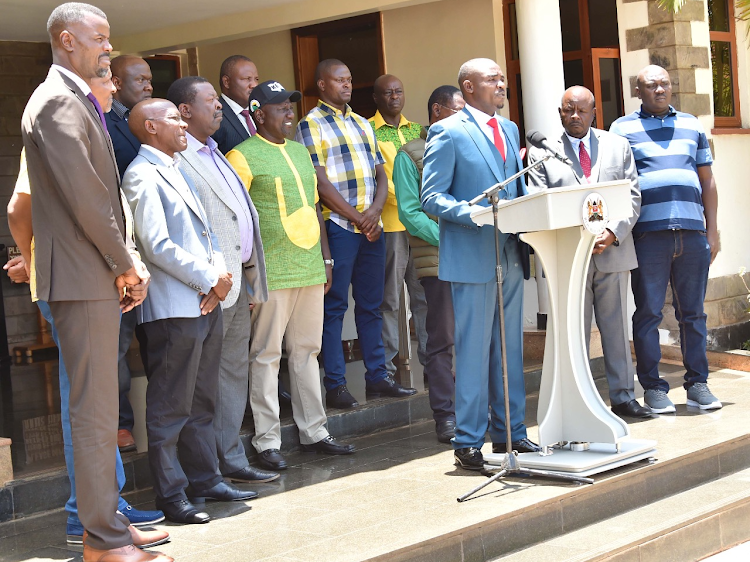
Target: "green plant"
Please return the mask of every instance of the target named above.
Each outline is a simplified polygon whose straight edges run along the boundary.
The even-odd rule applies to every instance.
[[[746,22],[750,20],[750,0],[735,0],[735,15],[737,20]],[[658,5],[662,8],[670,11],[674,13],[679,12],[682,8],[687,0],[658,0]],[[747,32],[750,33],[750,28]]]

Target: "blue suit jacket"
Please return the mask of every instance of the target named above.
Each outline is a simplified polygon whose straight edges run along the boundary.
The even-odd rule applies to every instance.
[[[517,125],[506,119],[499,117],[507,148],[505,165],[470,113],[465,109],[430,126],[424,158],[423,184],[421,198],[425,212],[438,217],[440,234],[439,278],[446,281],[468,283],[487,283],[495,276],[495,263],[494,232],[491,226],[481,228],[469,218],[473,208],[466,203],[489,187],[511,176],[522,168],[519,152],[519,135]],[[518,179],[506,187],[500,198],[510,199],[527,194],[524,180]],[[502,249],[509,235],[500,233],[500,243]],[[528,249],[521,253],[528,257]],[[488,206],[484,200],[480,205]]]
[[[140,143],[136,137],[131,132],[127,121],[120,118],[114,111],[110,111],[104,115],[107,126],[112,142],[114,149],[120,177],[122,179],[129,165],[135,158],[140,148]]]
[[[192,318],[200,316],[201,293],[207,294],[217,282],[220,274],[227,270],[216,237],[210,228],[205,212],[195,189],[186,177],[187,184],[172,184],[166,165],[150,152],[142,148],[125,173],[122,188],[133,213],[135,235],[142,260],[151,274],[148,296],[138,310],[138,324],[166,318]]]

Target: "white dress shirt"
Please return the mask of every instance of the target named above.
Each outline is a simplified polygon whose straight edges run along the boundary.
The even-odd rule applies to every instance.
[[[229,106],[229,107],[235,114],[246,131],[250,134],[246,119],[241,113],[244,110],[248,107],[242,107],[229,97],[222,93],[221,96],[221,103]],[[251,121],[253,116],[250,116]]]
[[[92,91],[90,87],[86,81],[78,75],[71,71],[57,64],[54,64],[50,67],[57,70],[74,81],[75,84],[81,89],[82,93],[86,96]]]
[[[503,147],[506,154],[502,154],[503,159],[506,159],[507,152],[508,140],[500,123],[497,119],[497,114],[490,116],[482,111],[466,103],[465,108],[477,122],[484,133],[490,141],[493,147],[495,143],[494,138],[494,129],[488,123],[490,119],[495,119],[497,123],[499,132],[503,137]]]
[[[566,131],[565,134],[572,146],[573,150],[577,158],[580,150],[579,146],[582,141],[586,150],[590,158],[591,156],[590,140],[591,132],[590,127],[585,136],[581,139],[570,136]]]

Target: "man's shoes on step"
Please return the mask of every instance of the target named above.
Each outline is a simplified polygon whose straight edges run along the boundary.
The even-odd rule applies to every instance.
[[[354,445],[337,442],[330,434],[327,437],[313,444],[302,444],[300,448],[304,451],[318,452],[331,455],[346,455],[354,453],[356,449]]]
[[[252,483],[262,483],[274,481],[280,477],[278,473],[255,468],[251,466],[247,466],[239,470],[225,475],[224,476],[225,479],[231,482]]]
[[[359,404],[350,393],[345,385],[341,385],[326,392],[326,404],[328,408],[346,409],[359,406]]]
[[[381,396],[396,397],[401,397],[410,396],[416,394],[417,390],[413,388],[404,387],[395,381],[390,374],[382,380],[372,384],[366,384],[366,398],[376,398]]]
[[[204,501],[245,501],[253,499],[257,497],[259,493],[252,491],[239,489],[223,481],[206,490],[198,491],[190,489],[186,492],[190,501],[194,503],[201,503]]]
[[[454,457],[456,465],[464,469],[477,471],[484,469],[484,460],[480,449],[473,447],[466,448],[454,449]]]
[[[525,438],[512,442],[511,448],[518,453],[540,452],[542,450],[540,446],[536,444],[527,438]],[[506,443],[493,443],[492,448],[492,453],[506,453]]]
[[[140,550],[133,545],[129,545],[119,548],[107,550],[97,550],[85,544],[83,551],[83,562],[174,562],[174,559],[161,553],[151,553]]]
[[[167,520],[177,523],[190,524],[200,524],[210,522],[210,516],[206,513],[197,509],[190,501],[185,499],[157,505],[164,513]]]
[[[722,403],[711,392],[708,387],[707,383],[694,383],[687,391],[687,405],[704,410],[718,409],[722,408]]]
[[[122,453],[133,451],[135,451],[137,447],[133,437],[131,431],[126,429],[119,429],[117,433],[117,442],[119,451]]]
[[[642,406],[634,399],[624,403],[615,405],[611,407],[612,412],[620,417],[643,418],[652,418],[652,409],[646,405]]]
[[[649,406],[653,413],[660,414],[677,412],[675,406],[671,400],[670,400],[665,391],[658,389],[647,389],[644,393],[644,401],[647,406]]]
[[[258,453],[258,462],[266,468],[274,471],[285,470],[288,466],[285,460],[278,449],[268,449]]]
[[[165,519],[164,512],[157,510],[139,510],[130,505],[128,505],[124,510],[120,510],[122,514],[126,516],[132,525],[137,526],[146,526],[158,523]]]
[[[445,420],[443,421],[436,422],[436,432],[438,441],[442,443],[450,443],[452,438],[455,436],[455,430],[456,424],[454,420]]]
[[[141,530],[131,525],[128,528],[130,533],[133,545],[142,549],[149,548],[163,544],[170,540],[170,536],[168,532],[159,530],[147,531]],[[88,543],[88,532],[84,531],[83,538],[83,543],[84,545]]]

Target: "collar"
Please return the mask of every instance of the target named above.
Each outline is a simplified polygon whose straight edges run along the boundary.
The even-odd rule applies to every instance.
[[[676,115],[676,111],[673,106],[669,105],[669,109],[667,113],[664,117],[657,116],[650,113],[644,109],[642,104],[640,110],[637,112],[641,118],[650,118],[663,119],[667,117],[674,116]]]
[[[126,106],[117,100],[118,99],[113,98],[112,106],[111,110],[121,119],[127,121],[130,111]]]
[[[238,115],[244,110],[248,107],[242,107],[237,103],[226,95],[221,93],[222,103],[226,103],[235,114]]]
[[[497,114],[494,114],[491,116],[476,108],[467,103],[466,102],[465,108],[476,121],[482,126],[488,126],[487,123],[489,119],[493,118],[497,119]]]
[[[567,138],[576,152],[580,149],[577,148],[582,141],[590,155],[591,152],[590,147],[591,129],[590,127],[586,135],[582,138],[577,138],[570,136],[567,132],[563,132]]]
[[[206,145],[190,134],[189,131],[186,131],[186,136],[188,143],[188,148],[189,148],[197,152],[214,152],[218,145],[214,139],[210,135],[207,139]]]
[[[265,139],[262,135],[258,133],[253,138],[257,137],[259,140],[264,142],[269,145],[280,149],[281,148],[286,147],[288,143],[288,139],[284,139],[284,143],[282,144],[278,144],[268,140],[269,139]]]
[[[142,143],[141,147],[155,156],[165,165],[168,167],[174,167],[176,168],[179,164],[181,159],[178,153],[175,153],[173,157],[171,157],[165,153],[149,145],[143,144]]]
[[[384,126],[395,128],[385,121],[378,109],[373,117],[374,125],[374,129],[377,130]],[[408,126],[412,123],[409,121],[401,114],[399,123],[397,128],[401,128],[405,126]]]
[[[75,73],[68,69],[58,64],[54,64],[50,67],[55,69],[72,80],[79,88],[86,97],[92,91],[90,87],[86,81],[81,77]]]
[[[328,113],[332,115],[338,116],[343,119],[345,119],[350,116],[353,112],[351,108],[348,104],[345,107],[345,111],[343,112],[333,107],[322,100],[319,99],[317,107]]]

